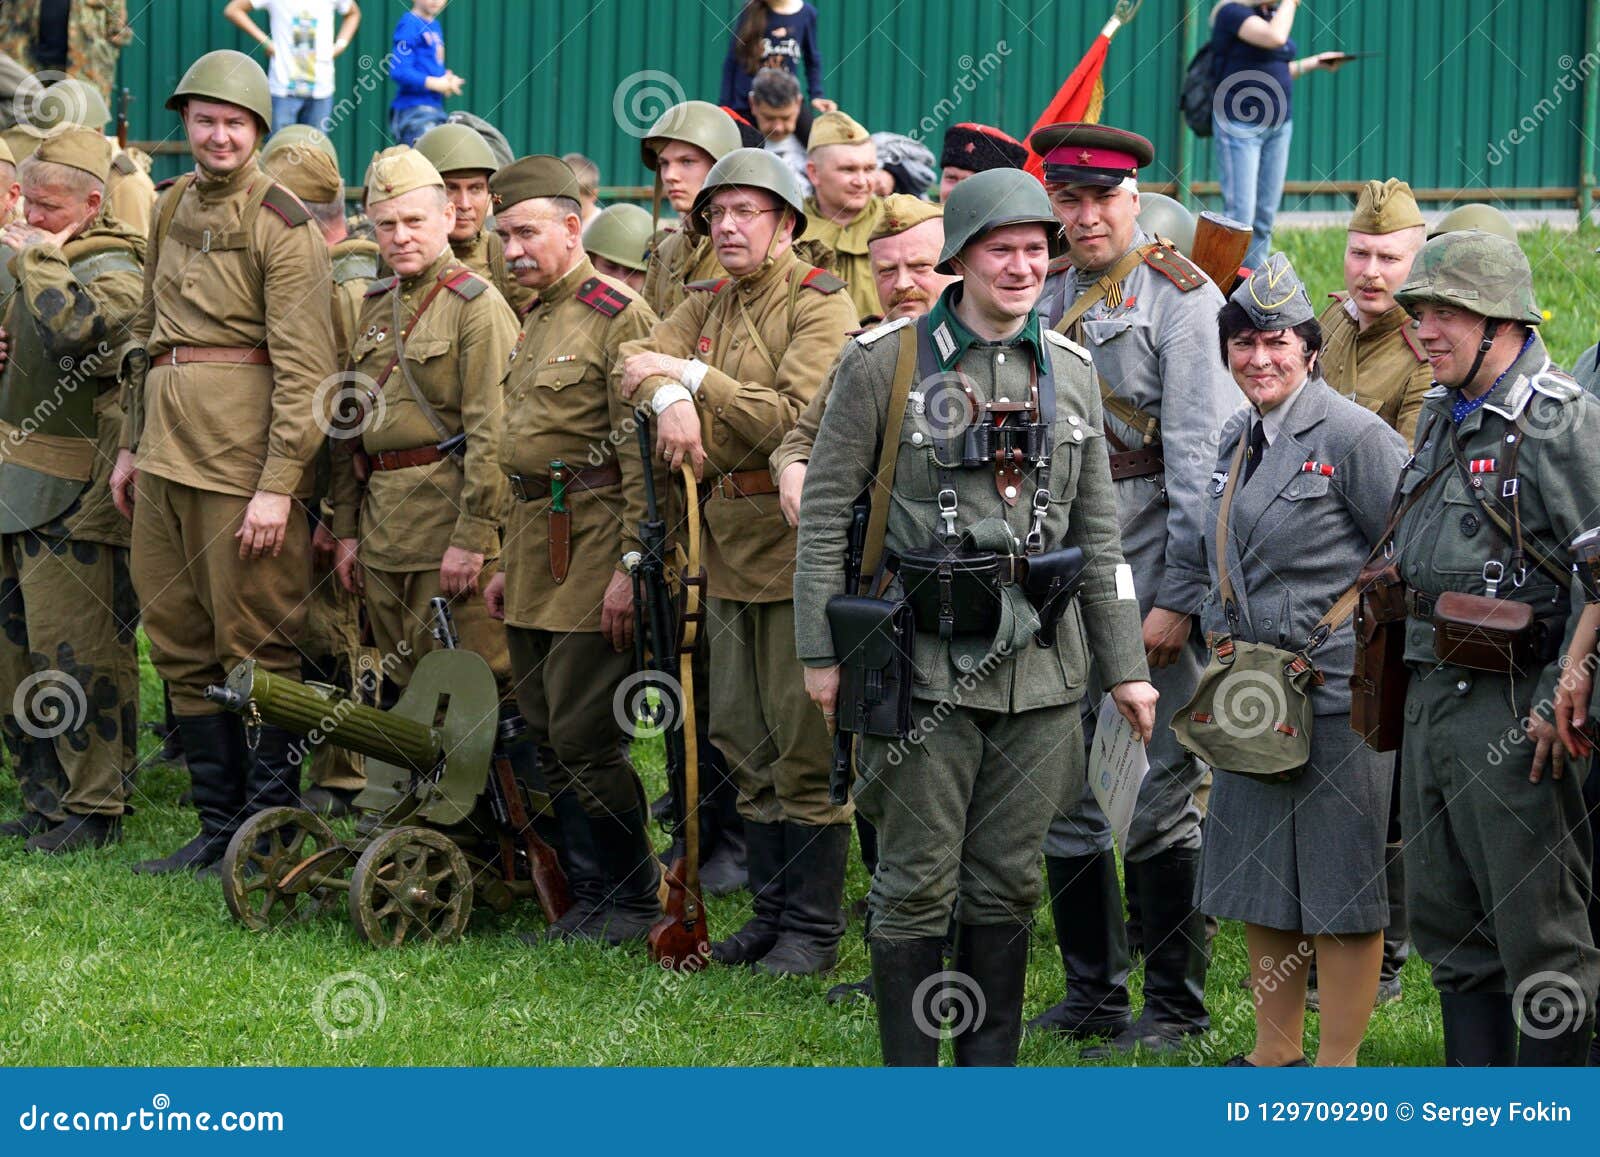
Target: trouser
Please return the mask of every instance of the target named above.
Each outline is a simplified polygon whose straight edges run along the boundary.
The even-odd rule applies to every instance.
[[[1181,650],[1177,663],[1151,671],[1151,681],[1159,693],[1154,733],[1146,749],[1150,767],[1140,789],[1123,854],[1126,862],[1142,862],[1172,849],[1194,849],[1200,847],[1203,808],[1198,797],[1205,792],[1209,768],[1179,746],[1170,724],[1177,711],[1191,698],[1204,665],[1205,647],[1196,636]],[[1052,819],[1043,847],[1047,855],[1066,858],[1089,857],[1113,848],[1113,832],[1087,784],[1071,806]],[[1087,748],[1092,740],[1101,694],[1098,673],[1091,671],[1090,692],[1081,703],[1081,720]]]
[[[1050,818],[1063,800],[1080,794],[1086,774],[1077,703],[1013,714],[980,711],[919,701],[912,706],[916,738],[901,741],[868,736],[859,743],[856,804],[878,828],[879,858],[869,897],[871,938],[889,941],[946,936],[952,915],[963,925],[1027,924],[1041,891],[1038,850]]]
[[[376,668],[368,656],[364,663],[360,641],[360,598],[345,589],[334,574],[318,574],[308,600],[303,639],[305,658],[302,664],[302,678],[338,685],[345,693],[354,693],[364,702],[374,702],[373,691],[365,689],[367,681],[375,677]],[[362,756],[334,744],[322,742],[315,747],[309,770],[310,781],[323,788],[358,791],[366,785]]]
[[[1434,984],[1443,993],[1512,993],[1524,1009],[1562,989],[1592,1011],[1600,972],[1600,959],[1587,920],[1592,851],[1579,775],[1554,779],[1547,769],[1539,784],[1528,782],[1533,750],[1519,725],[1532,704],[1533,681],[1517,681],[1518,703],[1513,704],[1507,677],[1447,666],[1415,669],[1406,700],[1402,783],[1407,895],[1413,943],[1431,966]]]
[[[133,522],[132,573],[154,666],[169,685],[175,714],[182,716],[213,714],[220,710],[203,697],[207,685],[222,684],[234,666],[248,657],[269,673],[298,679],[301,657],[297,642],[305,619],[305,599],[309,584],[309,535],[304,518],[290,515],[281,552],[275,557],[240,559],[236,536],[250,498],[203,490],[142,472]]]
[[[412,671],[423,655],[444,646],[431,633],[435,624],[429,601],[442,594],[438,569],[402,572],[364,568],[364,591],[369,622],[383,672],[400,688],[408,686]],[[474,651],[487,661],[504,696],[508,693],[511,670],[504,623],[489,616],[481,591],[499,568],[496,560],[488,560],[480,573],[477,591],[455,596],[449,603],[460,649]]]
[[[833,747],[823,717],[804,690],[803,667],[796,658],[792,601],[759,604],[712,598],[708,600],[711,683],[711,738],[731,763],[740,794],[740,814],[748,821],[759,823],[791,822],[815,826],[849,822],[852,805],[832,806],[827,799]]]
[[[136,639],[138,608],[129,573],[127,549],[98,543],[45,537],[29,532],[0,535],[0,720],[25,809],[60,823],[67,813],[121,815],[136,757],[139,699]]]
[[[574,790],[589,816],[621,815],[639,807],[642,788],[623,748],[633,721],[627,717],[628,703],[618,699],[633,668],[632,651],[618,654],[601,633],[592,631],[563,633],[507,626],[506,630],[516,701],[529,729],[529,738],[536,743],[547,787],[552,797]]]

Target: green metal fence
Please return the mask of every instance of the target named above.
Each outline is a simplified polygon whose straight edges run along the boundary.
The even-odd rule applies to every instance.
[[[1596,72],[1600,70],[1600,0],[1319,0],[1299,15],[1294,34],[1301,54],[1332,48],[1378,53],[1335,74],[1315,73],[1297,82],[1287,208],[1333,208],[1352,184],[1374,176],[1400,175],[1441,201],[1463,190],[1493,189],[1515,206],[1570,207],[1593,187]],[[450,65],[468,80],[464,97],[449,103],[494,119],[519,151],[585,152],[599,163],[605,185],[635,186],[645,180],[635,133],[664,96],[716,98],[720,68],[740,0],[453,0],[442,16]],[[1024,133],[1110,14],[1114,0],[813,0],[820,11],[826,91],[868,126],[924,136],[935,150],[945,124],[974,119]],[[1183,65],[1204,31],[1213,0],[1146,0],[1134,20],[1115,37],[1107,64],[1104,120],[1143,132],[1158,145],[1153,182],[1194,183],[1203,198],[1215,187],[1210,145],[1181,131],[1176,105]],[[178,121],[161,104],[189,60],[213,47],[253,47],[221,17],[222,0],[159,0],[131,7],[137,40],[122,54],[121,79],[134,93],[132,137],[176,144]],[[366,157],[386,143],[386,59],[394,20],[410,6],[398,0],[365,0],[358,42],[337,64],[341,104],[332,130],[350,181],[359,182]],[[180,156],[161,157],[161,174],[178,170]]]

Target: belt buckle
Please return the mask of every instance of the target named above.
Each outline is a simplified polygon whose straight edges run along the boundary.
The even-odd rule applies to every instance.
[[[513,473],[507,476],[513,495],[518,502],[528,502],[529,498],[523,482],[523,476],[519,473]]]
[[[172,348],[171,353],[172,365],[177,366],[185,364],[182,354],[185,347],[180,345]]]
[[[718,496],[728,500],[732,500],[737,497],[730,475],[724,474],[719,478],[715,489]]]

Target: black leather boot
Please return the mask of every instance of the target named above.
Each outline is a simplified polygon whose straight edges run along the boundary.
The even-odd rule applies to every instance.
[[[47,854],[64,854],[82,849],[104,847],[120,839],[120,817],[95,813],[69,813],[65,821],[46,832],[34,835],[24,844],[27,851]]]
[[[311,747],[304,739],[280,727],[264,723],[257,730],[253,751],[246,743],[249,760],[246,778],[245,819],[269,807],[299,807],[299,762],[310,753]]]
[[[872,966],[871,982],[876,993],[877,1016],[883,1061],[886,1067],[937,1067],[939,1058],[939,1025],[931,1023],[929,992],[919,990],[925,981],[943,969],[943,938],[921,938],[910,940],[868,940]]]
[[[1108,850],[1097,855],[1071,858],[1047,856],[1045,862],[1051,907],[1066,980],[1066,998],[1028,1023],[1029,1030],[1052,1030],[1077,1041],[1097,1037],[1114,1037],[1131,1027],[1131,1013],[1127,988],[1130,966],[1114,851]]]
[[[752,896],[753,916],[737,932],[725,939],[714,943],[711,950],[713,960],[724,965],[752,964],[766,955],[777,942],[785,903],[786,878],[784,868],[787,856],[783,825],[746,822],[744,826],[747,849],[748,886]]]
[[[747,851],[744,820],[738,811],[738,792],[725,758],[717,748],[702,740],[700,765],[702,785],[709,785],[709,790],[703,795],[700,807],[702,851],[701,855],[700,884],[704,895],[714,897],[728,896],[745,888],[748,882]]]
[[[1021,1013],[1030,936],[1027,924],[977,925],[960,924],[956,936],[955,971],[966,974],[976,985],[982,1019],[974,1016],[971,1026],[951,1038],[957,1067],[1015,1067],[1022,1031]]]
[[[842,902],[851,831],[850,823],[816,826],[784,822],[786,861],[784,869],[785,897],[778,941],[755,965],[757,971],[775,975],[817,975],[831,970],[838,961],[838,946],[846,925]]]
[[[212,715],[176,717],[191,779],[191,793],[201,826],[200,834],[166,857],[143,861],[131,869],[137,874],[159,875],[207,867],[220,861],[232,835],[244,818],[249,758],[244,746],[243,729],[238,717],[228,712]]]
[[[536,944],[545,938],[560,940],[574,937],[603,905],[608,891],[606,877],[595,848],[590,820],[576,794],[564,791],[551,799],[556,838],[550,841],[555,849],[573,901],[571,908],[556,921],[548,926],[544,934],[526,934],[521,937],[527,943]]]
[[[1595,1019],[1591,1013],[1588,1019],[1565,1032],[1550,1037],[1542,1033],[1532,1034],[1525,1030],[1521,1032],[1516,1065],[1523,1067],[1587,1067],[1591,1042],[1594,1035]]]
[[[594,846],[604,874],[605,895],[592,914],[573,934],[580,937],[599,939],[614,946],[645,937],[663,913],[659,897],[660,869],[648,831],[648,812],[642,800],[640,805],[623,813],[589,818]]]
[[[1512,1066],[1517,1063],[1517,1032],[1510,995],[1502,992],[1440,993],[1446,1067]]]

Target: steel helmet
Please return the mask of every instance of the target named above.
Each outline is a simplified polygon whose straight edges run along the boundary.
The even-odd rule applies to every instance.
[[[243,53],[232,50],[217,50],[205,54],[190,65],[164,106],[178,112],[188,98],[197,98],[233,104],[253,113],[259,122],[263,136],[270,131],[272,108],[267,76],[258,63]]]
[[[1409,279],[1395,294],[1396,302],[1408,309],[1427,301],[1445,302],[1487,318],[1508,320],[1538,326],[1544,319],[1534,297],[1529,261],[1518,244],[1494,233],[1473,230],[1444,233],[1427,242],[1417,255]]]
[[[584,229],[582,239],[585,250],[591,255],[605,258],[623,267],[640,272],[646,270],[648,246],[653,232],[649,211],[630,203],[619,203],[607,207]]]
[[[742,145],[742,138],[734,120],[718,106],[705,101],[691,100],[674,105],[666,110],[641,141],[641,152],[644,165],[653,172],[657,166],[657,152],[669,141],[681,141],[697,146],[718,162]]]
[[[787,162],[768,150],[752,148],[735,148],[713,166],[695,199],[688,216],[701,232],[709,235],[709,227],[703,215],[713,194],[724,187],[750,187],[765,190],[775,195],[793,212],[796,222],[793,237],[799,240],[808,221],[804,210],[804,197],[794,173]]]
[[[1065,248],[1062,226],[1054,213],[1043,185],[1032,175],[1021,169],[1001,168],[978,173],[962,181],[952,189],[944,209],[945,240],[936,271],[947,275],[955,273],[950,262],[966,245],[995,229],[1010,225],[1036,222],[1045,226],[1051,258],[1058,256]]]
[[[493,172],[501,167],[486,141],[477,131],[468,125],[457,123],[443,123],[428,129],[412,146],[431,162],[441,175],[454,172],[473,171]]]

